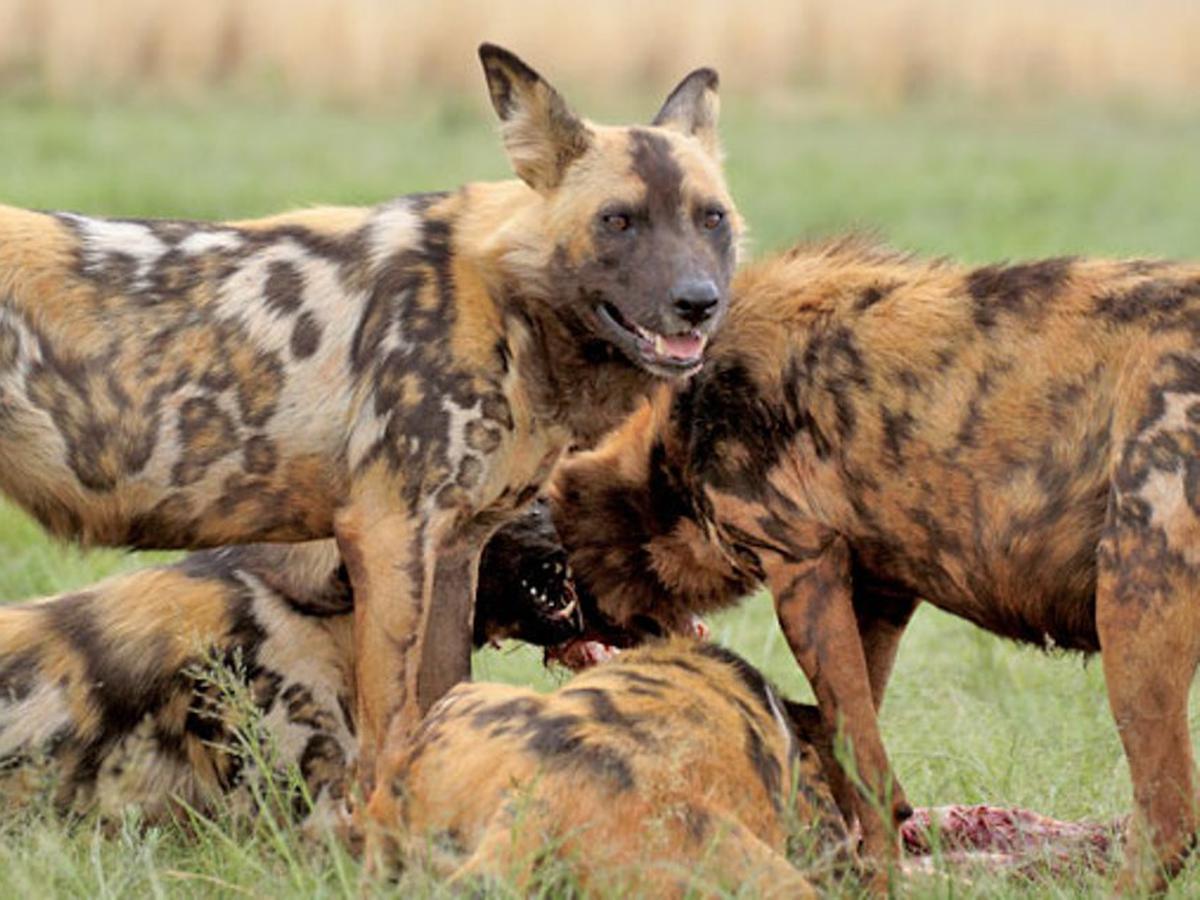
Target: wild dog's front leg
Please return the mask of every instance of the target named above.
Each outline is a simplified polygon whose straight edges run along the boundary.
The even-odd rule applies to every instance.
[[[434,563],[432,588],[428,593],[434,600],[427,621],[418,676],[418,701],[422,715],[454,685],[470,678],[474,608],[481,548],[476,540],[462,539],[445,545],[438,553]]]
[[[359,742],[359,777],[364,795],[372,788],[377,756],[393,715],[401,715],[415,724],[418,720],[417,669],[422,641],[420,634],[425,608],[421,530],[419,520],[405,512],[374,512],[367,503],[358,503],[339,514],[335,524],[338,546],[347,567],[354,594],[354,627],[356,714]]]
[[[477,530],[469,529],[452,540],[442,543],[435,557],[425,561],[423,597],[428,598],[421,628],[422,643],[411,650],[410,657],[420,661],[416,674],[416,707],[421,717],[456,684],[470,677],[472,622],[479,556],[482,550]],[[406,708],[399,708],[391,720],[375,767],[376,783],[366,808],[365,839],[368,870],[374,874],[387,874],[396,824],[402,820],[404,777],[415,746],[418,723],[406,715]]]
[[[894,780],[879,731],[868,668],[860,640],[851,591],[849,550],[839,537],[826,544],[817,554],[803,557],[772,550],[761,555],[768,585],[774,596],[778,618],[789,645],[813,687],[824,719],[833,734],[839,729],[849,741],[857,773],[873,798],[854,791],[852,803],[862,828],[864,851],[868,856],[881,859],[895,858],[899,849],[894,837],[896,825],[912,814],[898,783]],[[890,822],[880,812],[888,805]]]

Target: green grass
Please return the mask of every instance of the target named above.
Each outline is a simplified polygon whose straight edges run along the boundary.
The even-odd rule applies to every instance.
[[[904,248],[977,260],[1070,252],[1200,256],[1200,167],[1195,165],[1200,120],[1066,110],[1021,114],[947,108],[882,113],[837,109],[771,114],[728,100],[725,135],[731,184],[752,227],[754,252],[851,227],[872,228]],[[507,176],[506,164],[480,104],[448,103],[394,116],[210,102],[170,109],[144,104],[77,106],[0,99],[0,199],[14,204],[118,215],[230,218],[318,202],[365,203],[408,191],[452,186],[464,180]],[[918,804],[983,801],[1022,805],[1062,817],[1109,818],[1130,808],[1128,773],[1106,704],[1100,666],[1007,644],[932,609],[922,609],[904,642],[883,718],[885,740],[911,800]],[[0,896],[352,896],[357,865],[338,852],[311,855],[285,836],[255,830],[233,841],[222,828],[202,829],[196,840],[173,828],[103,837],[87,826],[72,828],[40,821],[0,823]],[[141,561],[115,551],[84,553],[51,543],[22,514],[0,507],[0,599],[14,599],[71,588]],[[740,649],[794,695],[808,693],[761,597],[715,621],[716,637]],[[1033,885],[981,877],[970,885],[932,882],[914,891],[918,896],[1069,896],[1103,892],[1104,881],[1070,879]],[[477,676],[553,685],[530,650],[480,653]],[[1200,892],[1200,875],[1189,873],[1172,890],[1180,898]],[[437,887],[426,880],[408,890],[428,894]]]

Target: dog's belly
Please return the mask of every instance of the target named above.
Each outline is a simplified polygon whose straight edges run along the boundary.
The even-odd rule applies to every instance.
[[[1103,521],[1103,507],[1063,511],[1072,524],[1071,529],[1020,522],[969,522],[970,528],[960,531],[947,522],[939,543],[905,541],[899,536],[853,540],[858,576],[867,582],[901,589],[1001,636],[1035,644],[1091,652],[1099,650],[1095,618],[1096,548]]]

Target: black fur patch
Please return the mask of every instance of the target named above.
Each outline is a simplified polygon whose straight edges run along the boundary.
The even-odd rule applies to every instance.
[[[782,781],[782,768],[778,760],[769,752],[758,729],[748,720],[745,724],[745,752],[774,806],[778,811],[781,803],[780,793]]]
[[[576,767],[596,777],[609,781],[618,792],[631,791],[635,786],[632,768],[628,760],[615,749],[599,744],[586,742],[578,730],[583,721],[580,717],[569,715],[531,718],[523,731],[528,735],[525,748],[551,767]]]
[[[645,129],[630,129],[630,150],[633,174],[645,183],[647,210],[650,220],[663,223],[675,220],[683,203],[683,189],[684,171],[674,156],[670,142],[660,135]]]
[[[701,642],[696,645],[695,650],[697,654],[719,662],[731,668],[748,691],[759,703],[768,716],[775,716],[775,710],[771,701],[772,690],[768,682],[758,669],[749,663],[737,653],[719,644],[710,642]],[[772,692],[778,697],[778,691]]]
[[[0,662],[0,702],[19,703],[27,699],[37,682],[39,671],[37,651],[29,650],[12,656]]]
[[[967,276],[967,289],[975,304],[973,315],[976,325],[985,330],[992,328],[1001,314],[1025,315],[1034,312],[1049,298],[1060,291],[1070,276],[1075,260],[1069,256],[1010,266],[987,266],[975,270]]]

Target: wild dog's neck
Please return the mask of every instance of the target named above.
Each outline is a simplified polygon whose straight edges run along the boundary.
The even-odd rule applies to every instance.
[[[746,267],[736,277],[730,315],[711,348],[707,363],[680,400],[692,431],[691,459],[704,470],[705,482],[744,497],[761,497],[772,481],[772,469],[790,453],[812,463],[792,475],[810,474],[814,480],[802,493],[820,506],[818,481],[841,464],[844,446],[855,430],[854,393],[869,384],[871,375],[856,337],[855,323],[873,304],[892,293],[902,293],[906,282],[925,269],[921,266],[908,267],[897,257],[854,242],[789,252]]]
[[[611,345],[596,338],[576,308],[578,287],[556,274],[556,244],[546,225],[543,198],[519,181],[470,185],[461,192],[463,206],[456,223],[456,241],[466,261],[480,277],[495,308],[535,415],[541,420],[567,427],[576,446],[590,446],[631,412],[639,398],[645,397],[658,380],[631,364]]]

